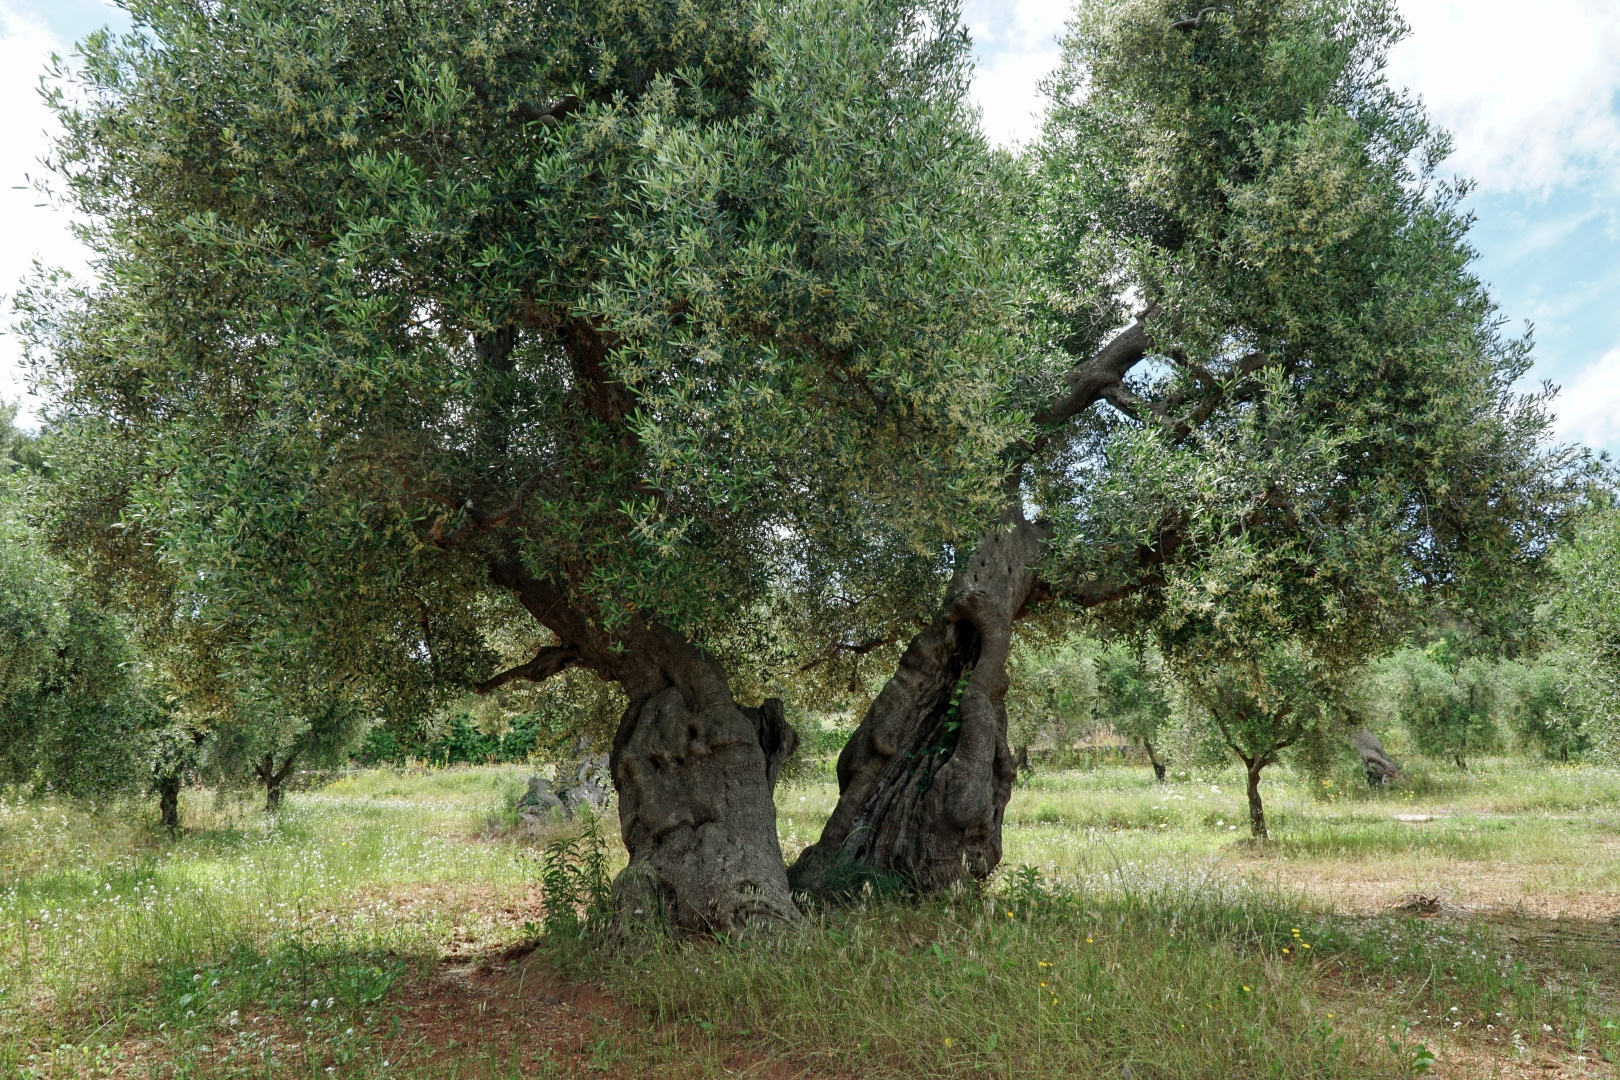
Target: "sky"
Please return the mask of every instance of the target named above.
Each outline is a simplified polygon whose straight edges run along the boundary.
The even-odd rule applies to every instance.
[[[1442,172],[1473,178],[1477,186],[1467,204],[1477,218],[1471,241],[1480,253],[1476,267],[1514,331],[1533,325],[1536,362],[1530,381],[1550,380],[1564,388],[1555,405],[1559,435],[1620,454],[1620,1],[1599,0],[1397,0],[1413,33],[1390,56],[1390,79],[1419,93],[1437,120],[1454,134],[1455,150]],[[48,205],[28,182],[39,174],[52,120],[37,98],[37,82],[51,52],[69,53],[72,42],[103,25],[127,26],[127,16],[103,0],[0,0],[0,292],[9,313],[11,292],[35,261],[85,274],[85,255],[69,231],[67,214]],[[991,137],[1007,146],[1031,139],[1039,129],[1039,81],[1055,64],[1060,36],[1074,0],[965,0],[965,15],[975,42],[976,66],[973,92]],[[24,386],[16,337],[0,332],[0,399],[20,402],[25,423],[37,419],[42,403]]]

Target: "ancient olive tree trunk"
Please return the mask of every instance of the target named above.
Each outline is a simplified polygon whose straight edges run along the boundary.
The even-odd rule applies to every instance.
[[[1351,738],[1351,744],[1361,758],[1369,786],[1376,787],[1385,785],[1400,777],[1399,770],[1387,754],[1380,740],[1367,728],[1356,729]]]
[[[794,750],[798,737],[785,721],[780,700],[768,698],[760,708],[738,707],[718,663],[673,632],[659,628],[642,636],[638,655],[619,679],[630,700],[615,737],[610,769],[619,801],[620,828],[631,861],[612,886],[619,922],[660,919],[679,929],[734,932],[756,924],[795,920],[798,916],[788,884],[777,832],[773,790],[782,764]]]
[[[517,558],[497,560],[492,568],[494,583],[512,590],[526,609],[559,639],[525,664],[490,679],[477,689],[486,693],[514,679],[541,680],[578,665],[620,685],[628,700],[610,752],[610,771],[617,798],[621,835],[630,860],[613,884],[615,919],[622,929],[640,922],[661,923],[680,930],[733,933],[755,925],[798,920],[778,839],[773,791],[782,765],[797,746],[797,735],[785,721],[780,700],[768,699],[758,709],[737,705],[721,663],[669,628],[636,620],[610,637],[555,582],[532,577]]]
[[[1018,768],[1006,744],[1006,663],[1014,621],[1029,598],[1046,529],[1026,521],[1016,498],[1005,513],[1003,527],[984,536],[969,565],[954,576],[939,614],[908,646],[897,669],[838,758],[840,799],[818,842],[805,850],[788,875],[797,890],[838,895],[868,879],[895,880],[920,891],[942,890],[965,877],[986,877],[1000,862],[1002,818]],[[1067,422],[1103,399],[1130,413],[1142,404],[1123,383],[1151,346],[1145,323],[1153,307],[1064,377],[1064,389],[1033,418],[1044,433],[1030,444],[1030,454],[1060,437]],[[1083,587],[1076,599],[1086,607],[1126,593],[1130,585]]]
[[[803,853],[788,875],[796,890],[837,895],[872,878],[896,880],[920,892],[943,890],[964,877],[986,877],[1000,862],[1002,819],[1018,769],[1006,741],[1006,663],[1014,620],[1028,598],[1044,530],[1012,509],[1003,528],[986,536],[968,565],[954,576],[939,616],[909,644],[894,675],[880,693],[838,759],[840,799],[820,839]]]

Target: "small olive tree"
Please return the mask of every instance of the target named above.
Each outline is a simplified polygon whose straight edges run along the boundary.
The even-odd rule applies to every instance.
[[[1574,679],[1570,672],[1572,657],[1553,651],[1532,661],[1506,661],[1499,666],[1498,674],[1502,695],[1502,713],[1522,747],[1535,749],[1549,758],[1565,762],[1583,756],[1592,748],[1592,719],[1575,703],[1571,692]]]
[[[1011,681],[1007,695],[1008,733],[1021,768],[1029,768],[1028,748],[1045,739],[1059,752],[1069,748],[1090,727],[1096,715],[1098,682],[1092,661],[1097,646],[1092,640],[1072,633],[1053,641],[1020,642],[1011,657],[1009,675]]]
[[[1102,650],[1094,659],[1097,688],[1097,716],[1118,734],[1140,742],[1150,761],[1157,781],[1164,782],[1166,775],[1166,764],[1155,744],[1162,744],[1161,734],[1170,718],[1172,709],[1162,658],[1142,641],[1133,645],[1116,640]]]
[[[1469,757],[1499,749],[1502,742],[1499,720],[1500,684],[1495,664],[1481,656],[1464,657],[1443,637],[1422,650],[1408,649],[1394,657],[1393,692],[1396,715],[1420,752],[1451,759],[1459,770],[1466,771]]]

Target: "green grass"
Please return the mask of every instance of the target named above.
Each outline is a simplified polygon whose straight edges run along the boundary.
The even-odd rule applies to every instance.
[[[543,966],[499,963],[503,951],[534,939],[545,912],[540,851],[501,833],[524,769],[359,772],[316,791],[296,792],[273,819],[250,800],[186,792],[181,837],[168,837],[147,805],[92,808],[10,795],[0,806],[0,1080],[77,1075],[160,1077],[722,1076],[775,1061],[819,1075],[1048,1077],[1132,1074],[1136,1077],[1415,1076],[1437,1052],[1441,1075],[1486,1075],[1503,1063],[1602,1064],[1617,1053],[1617,951],[1600,908],[1620,887],[1620,774],[1493,759],[1462,776],[1436,766],[1392,792],[1268,771],[1265,793],[1275,839],[1249,843],[1240,777],[1223,769],[1155,784],[1146,768],[1041,771],[1016,791],[1007,815],[1005,870],[992,885],[916,906],[888,901],[814,912],[797,929],[751,940],[611,943],[564,935],[542,944]],[[488,963],[521,979],[550,970],[603,989],[625,1013],[556,1010],[535,1029],[486,1021],[479,983],[450,977]],[[815,838],[837,791],[812,778],[779,793],[781,835],[789,855]],[[1389,910],[1388,901],[1407,888],[1464,904],[1428,920]],[[465,1007],[459,1019],[427,1025],[416,1002]]]

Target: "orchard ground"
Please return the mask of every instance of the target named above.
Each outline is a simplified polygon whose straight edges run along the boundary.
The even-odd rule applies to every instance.
[[[989,889],[917,905],[879,895],[809,916],[801,928],[742,941],[605,943],[568,932],[544,884],[560,880],[557,837],[514,838],[508,810],[527,772],[519,767],[362,773],[290,797],[273,819],[252,798],[187,791],[181,837],[169,838],[148,806],[84,807],[10,796],[0,809],[0,1078],[89,1076],[146,1077],[1170,1077],[1613,1076],[1620,1048],[1620,771],[1498,759],[1475,762],[1468,776],[1431,764],[1388,791],[1369,792],[1350,771],[1326,784],[1273,768],[1264,784],[1273,840],[1250,843],[1240,773],[1203,770],[1156,785],[1146,767],[1039,768],[1008,807],[1004,869]],[[778,791],[781,835],[789,857],[816,836],[836,794],[824,771]]]

